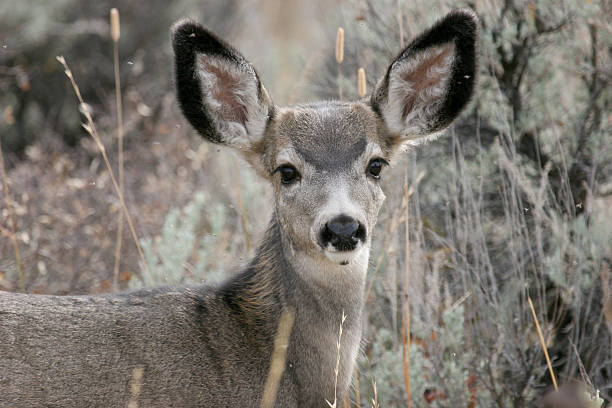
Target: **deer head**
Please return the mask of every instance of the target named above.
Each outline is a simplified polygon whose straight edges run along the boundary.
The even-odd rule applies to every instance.
[[[409,44],[392,62],[368,99],[354,102],[322,102],[285,107],[276,106],[250,63],[235,49],[195,22],[184,20],[176,24],[173,30],[173,45],[176,57],[176,81],[179,102],[185,117],[205,139],[236,149],[274,188],[275,212],[288,251],[299,253],[324,264],[346,265],[367,262],[371,236],[379,209],[385,198],[379,183],[393,157],[404,146],[432,139],[448,126],[466,105],[472,94],[475,81],[477,21],[472,11],[452,12]]]

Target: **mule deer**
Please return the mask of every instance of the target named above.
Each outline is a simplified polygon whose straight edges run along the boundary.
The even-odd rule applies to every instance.
[[[193,21],[179,21],[172,30],[178,100],[186,118],[204,138],[236,149],[256,171],[273,185],[275,208],[269,227],[253,259],[244,270],[219,286],[157,288],[104,296],[50,296],[0,293],[0,405],[15,407],[50,406],[60,407],[125,406],[135,387],[140,406],[257,407],[261,401],[279,320],[283,310],[293,310],[294,322],[286,352],[286,362],[276,396],[276,407],[323,407],[334,395],[334,369],[337,357],[336,342],[341,316],[345,313],[338,377],[338,398],[342,400],[349,385],[361,339],[365,281],[372,233],[384,195],[378,182],[392,157],[402,146],[434,137],[450,124],[470,99],[475,81],[477,20],[471,11],[452,12],[414,40],[393,61],[369,98],[354,102],[322,102],[286,107],[275,106],[253,67],[235,49]],[[136,368],[139,378],[131,379]]]

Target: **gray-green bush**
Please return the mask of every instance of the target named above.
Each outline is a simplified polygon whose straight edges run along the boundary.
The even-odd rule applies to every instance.
[[[401,323],[404,285],[408,285],[412,322],[412,403],[423,407],[425,395],[435,407],[474,406],[533,406],[551,384],[527,301],[528,294],[533,298],[544,329],[556,373],[562,383],[578,380],[598,389],[609,399],[612,370],[611,334],[605,326],[602,285],[610,285],[601,275],[612,259],[612,230],[602,218],[600,202],[607,202],[612,171],[610,105],[611,44],[609,18],[612,8],[609,2],[492,1],[473,3],[441,2],[400,2],[404,32],[417,32],[451,7],[470,6],[481,16],[481,65],[478,94],[469,113],[443,138],[406,156],[410,183],[425,174],[410,202],[410,281],[404,282],[404,234],[398,233],[376,277],[371,303],[387,300],[370,314],[369,342],[362,369],[376,379],[382,406],[406,405],[402,373]],[[364,65],[367,73],[381,73],[377,63],[400,49],[397,2],[355,1],[343,18],[347,41],[344,71],[349,83],[356,82],[357,67]],[[378,236],[387,234],[402,199],[399,193],[390,197],[387,218],[380,226]],[[328,75],[321,77],[330,97],[334,94],[336,64],[330,55],[325,65]],[[451,309],[452,302],[468,294],[463,306]],[[369,390],[370,377],[362,374],[361,389]],[[371,400],[371,393],[363,393],[362,404]]]

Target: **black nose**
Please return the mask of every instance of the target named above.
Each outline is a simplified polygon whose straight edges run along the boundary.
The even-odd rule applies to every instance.
[[[365,241],[365,228],[356,220],[346,215],[340,215],[327,222],[321,234],[321,243],[324,248],[329,244],[330,244],[339,251],[349,251],[355,249],[359,241]]]

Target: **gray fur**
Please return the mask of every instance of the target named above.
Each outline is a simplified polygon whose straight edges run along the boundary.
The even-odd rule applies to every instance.
[[[49,296],[0,293],[0,407],[120,407],[137,400],[139,406],[222,407],[259,407],[275,338],[281,312],[292,309],[296,315],[288,346],[286,363],[276,398],[276,407],[325,407],[333,399],[338,330],[343,313],[347,316],[343,326],[337,394],[340,402],[348,390],[361,338],[364,292],[372,232],[384,197],[377,178],[367,171],[372,160],[390,161],[403,142],[400,131],[391,129],[376,105],[359,102],[324,102],[285,108],[273,106],[254,69],[234,49],[194,22],[184,21],[175,26],[173,41],[175,51],[179,102],[187,119],[207,140],[235,147],[274,188],[275,208],[271,223],[251,263],[241,272],[216,288],[206,286],[151,289],[121,294],[97,296]],[[353,248],[322,244],[321,233],[334,217],[347,216],[363,231]],[[473,13],[460,13],[426,34],[433,38],[451,25],[474,21]],[[282,184],[278,167],[289,164],[300,173],[293,183]],[[458,103],[443,111],[446,116],[465,104],[472,85],[467,84]],[[377,90],[375,101],[382,107],[386,102],[385,79]],[[196,63],[209,67],[205,74],[197,75]],[[223,89],[224,84],[240,84],[240,90]],[[458,93],[441,90],[444,98]],[[214,68],[207,64],[207,57],[214,58]],[[223,129],[238,129],[229,135]]]

